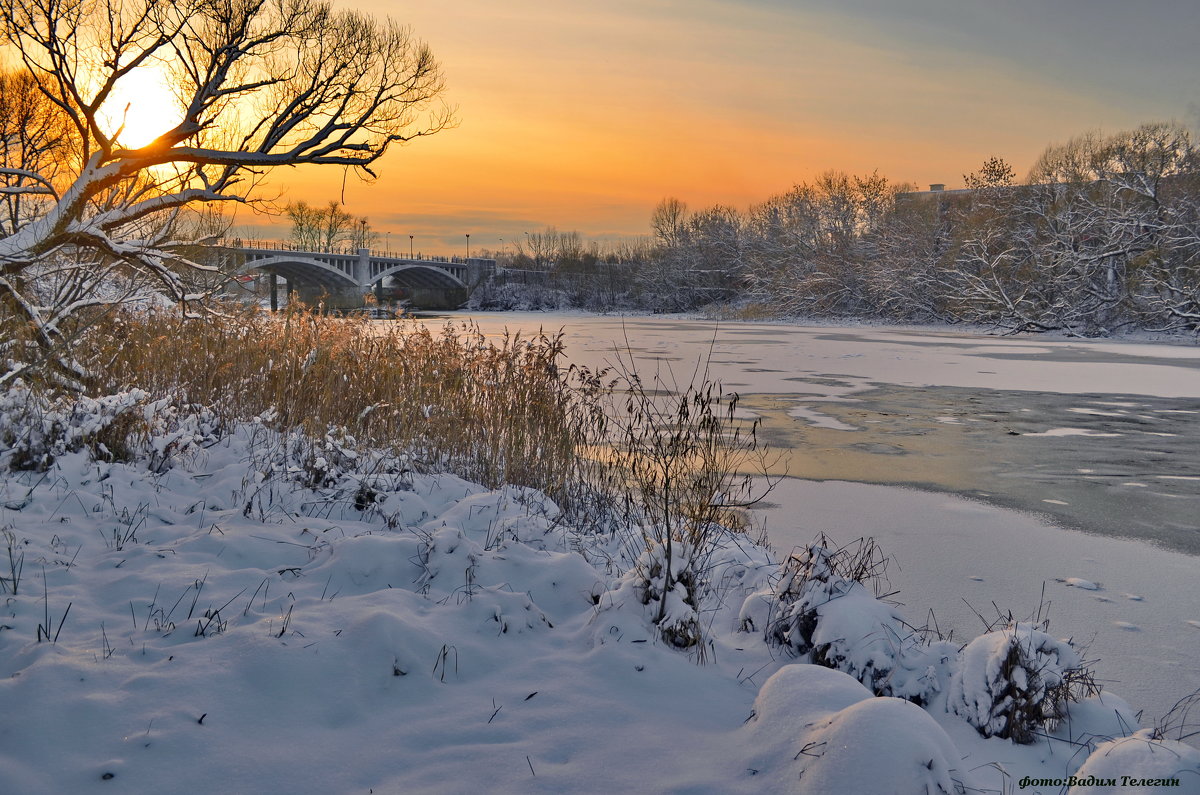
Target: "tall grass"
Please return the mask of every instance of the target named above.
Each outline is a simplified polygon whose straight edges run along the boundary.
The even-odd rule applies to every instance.
[[[102,322],[80,354],[99,376],[98,392],[140,387],[153,395],[172,395],[182,401],[206,405],[228,420],[260,417],[283,430],[302,430],[319,438],[331,428],[343,429],[360,444],[404,451],[429,468],[444,469],[492,487],[507,483],[541,488],[553,496],[561,495],[575,467],[576,451],[587,432],[572,406],[582,395],[557,364],[563,345],[559,335],[540,334],[528,338],[513,333],[489,342],[476,327],[462,324],[435,332],[412,320],[382,327],[359,319],[340,319],[297,310],[277,317],[255,310],[234,310],[233,316],[185,319],[167,314],[127,313]]]
[[[95,375],[89,388],[109,402],[88,410],[106,412],[103,428],[79,433],[59,445],[30,446],[29,462],[9,456],[21,466],[47,467],[57,450],[89,445],[111,459],[127,459],[120,442],[135,432],[144,398],[204,407],[205,427],[223,428],[251,418],[300,439],[325,440],[337,447],[394,451],[419,471],[453,473],[493,488],[508,484],[531,487],[546,493],[564,509],[562,518],[583,533],[611,532],[622,541],[624,565],[632,565],[640,597],[665,641],[681,648],[702,647],[701,605],[711,588],[711,557],[727,533],[744,529],[740,510],[756,502],[755,481],[742,473],[767,471],[754,422],[745,430],[736,422],[737,395],[726,396],[698,370],[688,385],[654,379],[644,385],[631,358],[605,371],[561,366],[562,334],[507,334],[491,340],[470,324],[447,325],[438,332],[414,321],[385,324],[325,316],[299,309],[278,315],[237,307],[189,319],[173,313],[127,312],[98,318],[73,353]],[[60,396],[58,413],[70,419],[70,399]]]

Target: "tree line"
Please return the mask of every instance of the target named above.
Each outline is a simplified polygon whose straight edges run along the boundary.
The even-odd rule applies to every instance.
[[[310,251],[324,251],[370,249],[379,241],[380,236],[367,216],[357,217],[347,212],[337,200],[331,200],[323,207],[313,206],[301,200],[288,203],[283,210],[291,225],[291,233],[287,242],[297,250]]]
[[[1130,329],[1200,330],[1200,149],[1187,128],[1175,123],[1155,123],[1107,136],[1090,133],[1047,148],[1022,182],[1005,160],[993,157],[964,179],[964,190],[920,192],[876,174],[857,176],[831,171],[742,211],[722,205],[691,211],[680,199],[666,198],[652,211],[650,237],[605,247],[583,243],[579,235],[551,230],[518,242],[516,254],[500,255],[508,270],[474,297],[480,308],[574,306],[604,310],[624,307],[656,311],[692,311],[706,307],[752,315],[876,318],[901,322],[979,323],[1014,331],[1059,331],[1084,335],[1103,335]]]

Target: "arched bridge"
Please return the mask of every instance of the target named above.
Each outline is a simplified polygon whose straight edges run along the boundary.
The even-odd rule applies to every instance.
[[[363,249],[338,249],[319,251],[306,251],[267,241],[225,240],[220,246],[241,261],[240,272],[259,271],[271,276],[273,307],[278,303],[274,293],[277,276],[287,280],[289,295],[295,289],[306,303],[325,302],[328,306],[340,308],[363,305],[364,294],[374,292],[379,296],[388,288],[401,293],[416,306],[435,308],[452,308],[464,302],[472,290],[495,272],[496,260],[481,258],[403,256]]]

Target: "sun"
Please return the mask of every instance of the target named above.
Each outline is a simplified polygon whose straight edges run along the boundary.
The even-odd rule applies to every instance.
[[[141,148],[178,124],[184,115],[177,96],[171,91],[166,75],[160,70],[150,65],[133,70],[121,78],[99,111],[98,120],[102,128],[111,135],[116,135],[118,143],[129,148]]]

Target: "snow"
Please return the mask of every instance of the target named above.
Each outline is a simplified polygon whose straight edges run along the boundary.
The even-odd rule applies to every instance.
[[[874,694],[846,673],[804,662],[769,644],[761,630],[743,631],[747,597],[787,591],[771,553],[740,536],[725,535],[709,560],[710,578],[690,593],[675,591],[666,613],[675,619],[701,618],[703,653],[666,644],[643,599],[654,583],[628,554],[628,540],[565,525],[553,503],[536,491],[513,487],[490,490],[449,475],[415,475],[397,460],[276,434],[256,422],[206,433],[203,444],[163,445],[183,428],[200,428],[186,409],[161,405],[154,410],[174,418],[136,445],[130,463],[98,462],[90,451],[54,447],[47,470],[3,474],[0,518],[21,573],[0,566],[6,589],[0,632],[0,792],[82,792],[115,787],[132,792],[574,792],[578,791],[767,792],[953,792],[961,784],[999,788],[998,777],[1066,775],[1085,762],[1091,745],[1135,731],[1119,699],[1079,709],[1068,728],[1034,747],[985,738],[945,708],[938,689],[959,669],[954,645],[935,646],[945,665],[910,664],[924,653],[918,639],[885,650],[878,627],[897,629],[898,610],[834,576],[811,580],[826,597],[813,641],[869,683],[890,664],[889,688],[926,676],[927,707]]]
[[[950,681],[949,708],[986,736],[1017,737],[1034,730],[1033,726],[1024,724],[1021,720],[1030,713],[1041,719],[1045,710],[1036,707],[1046,699],[1047,691],[1062,685],[1066,671],[1080,668],[1082,661],[1069,642],[1056,639],[1031,624],[1019,623],[1001,630],[989,632],[974,639],[963,648],[958,665]]]
[[[755,703],[755,716],[744,731],[750,740],[747,745],[760,750],[748,762],[763,781],[764,791],[875,793],[954,793],[956,784],[971,784],[971,779],[962,769],[961,756],[948,736],[927,712],[898,698],[877,698],[846,674],[812,665],[787,665],[765,683]]]
[[[1090,783],[1071,787],[1069,795],[1105,795],[1114,791],[1144,795],[1166,792],[1200,792],[1200,751],[1178,742],[1154,740],[1150,731],[1139,731],[1135,735],[1100,744],[1075,775],[1076,779]],[[1092,779],[1113,780],[1119,790],[1107,784],[1097,785],[1091,783]]]
[[[767,498],[779,507],[760,511],[772,542],[781,552],[810,542],[817,532],[825,531],[835,543],[845,544],[867,534],[896,560],[887,575],[905,614],[923,625],[930,609],[942,633],[953,631],[955,639],[963,643],[984,629],[976,611],[994,620],[993,603],[1021,619],[1034,616],[1044,602],[1055,635],[1072,635],[1087,647],[1085,658],[1096,661],[1097,674],[1110,687],[1146,711],[1148,722],[1160,717],[1200,682],[1200,637],[1192,627],[1200,627],[1200,607],[1195,588],[1195,559],[1127,539],[1105,538],[1058,527],[1042,519],[956,496],[867,484],[789,480],[783,481]],[[1091,598],[1100,593],[1055,583],[1072,577],[1103,585],[1108,592],[1140,595],[1103,604]],[[1142,628],[1140,633],[1123,632],[1111,623],[1125,620]]]
[[[859,429],[855,427],[827,415],[805,406],[795,406],[788,410],[788,415],[805,420],[814,427],[830,429],[852,431]]]
[[[1023,434],[1028,437],[1036,437],[1040,436],[1051,437],[1080,436],[1101,437],[1117,437],[1123,435],[1116,433],[1106,433],[1088,429],[1064,427],[1053,428],[1043,432],[1038,432]]]
[[[862,327],[808,326],[785,323],[714,322],[667,316],[641,317],[592,316],[568,313],[507,312],[494,314],[449,315],[477,322],[488,337],[499,337],[506,328],[527,330],[566,328],[571,361],[591,367],[601,366],[630,341],[634,355],[656,357],[664,367],[675,361],[683,378],[712,351],[711,376],[726,381],[753,382],[744,392],[791,394],[798,391],[794,376],[805,374],[834,374],[857,387],[830,385],[828,395],[846,396],[877,383],[1039,391],[1078,395],[1103,394],[1193,398],[1200,394],[1200,347],[1184,344],[1149,343],[1134,339],[1106,341],[1039,337],[1036,344],[1014,345],[1011,339],[966,333],[958,329],[880,326]],[[820,384],[803,383],[803,391],[820,395]]]

